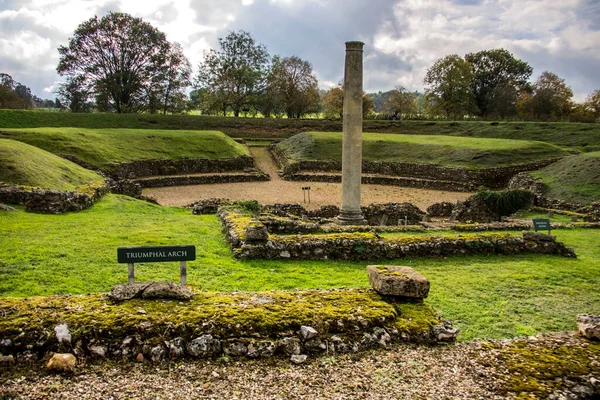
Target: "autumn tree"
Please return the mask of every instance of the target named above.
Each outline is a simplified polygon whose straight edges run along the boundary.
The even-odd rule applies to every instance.
[[[533,70],[527,63],[514,57],[511,53],[504,49],[494,49],[470,53],[465,56],[465,60],[470,63],[473,71],[472,89],[479,116],[487,117],[495,116],[504,117],[516,114],[516,101],[531,75]]]
[[[16,81],[9,75],[4,73],[0,73],[0,109],[27,109],[32,108],[33,102],[33,97],[30,88]]]
[[[402,86],[397,86],[394,90],[390,91],[383,102],[383,111],[388,114],[396,114],[400,115],[405,114],[414,114],[418,112],[418,108],[415,94],[409,91]]]
[[[344,89],[341,83],[337,86],[332,88],[323,94],[322,101],[322,107],[325,118],[343,118],[343,111]],[[363,92],[363,117],[365,117],[373,112],[375,104],[371,96]]]
[[[563,79],[551,72],[544,71],[536,81],[533,87],[532,93],[526,102],[522,106],[526,110],[536,119],[545,121],[550,120],[560,120],[566,118],[570,113],[573,106],[572,100],[573,94],[572,90],[568,87]]]
[[[280,109],[284,111],[288,118],[299,118],[306,114],[318,112],[319,106],[319,100],[318,82],[316,77],[313,72],[311,64],[295,56],[283,58],[276,56],[273,59],[271,69],[267,79],[268,85],[265,95],[274,101],[274,110]]]
[[[103,95],[117,113],[126,113],[142,111],[148,107],[148,95],[153,92],[153,87],[157,85],[169,87],[167,71],[177,71],[176,75],[190,63],[183,57],[177,58],[178,63],[173,63],[174,59],[168,56],[178,51],[167,40],[165,34],[139,18],[123,13],[110,13],[100,19],[96,16],[80,24],[66,46],[59,47],[60,60],[56,70],[59,74],[66,77],[68,82],[76,82],[82,91],[94,96]]]
[[[586,99],[584,103],[584,107],[592,114],[595,119],[599,119],[600,117],[600,90],[596,90],[590,94]]]
[[[436,61],[432,67],[427,71],[424,81],[426,88],[425,93],[428,104],[429,112],[436,114],[442,114],[449,118],[456,119],[475,112],[475,101],[472,89],[474,76],[471,64],[457,55],[450,55]]]
[[[220,106],[225,114],[229,107],[237,118],[242,110],[250,107],[257,102],[259,96],[265,89],[270,58],[265,46],[257,43],[249,33],[244,31],[231,32],[224,38],[219,38],[220,50],[212,49],[204,54],[204,60],[199,66],[199,71],[195,83],[196,89],[205,89],[205,93],[212,98],[211,102]]]

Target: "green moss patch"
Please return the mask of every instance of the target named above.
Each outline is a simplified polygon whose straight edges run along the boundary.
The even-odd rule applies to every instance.
[[[597,377],[600,373],[600,343],[587,341],[575,342],[571,340],[544,341],[540,343],[536,341],[515,341],[506,345],[492,344],[489,349],[496,355],[500,365],[493,365],[494,368],[500,367],[505,370],[504,382],[501,386],[504,394],[510,393],[519,395],[519,398],[546,398],[557,389],[561,389],[564,384],[564,380],[571,380],[577,382],[581,377],[590,374]]]
[[[78,338],[100,336],[113,339],[135,334],[151,337],[168,333],[173,337],[179,336],[190,337],[208,333],[222,337],[273,337],[291,331],[297,331],[301,325],[309,325],[324,333],[336,333],[353,334],[366,327],[387,326],[412,335],[426,333],[439,322],[430,306],[423,304],[391,304],[370,289],[340,289],[332,290],[276,291],[249,293],[236,293],[196,292],[193,300],[186,302],[163,300],[134,300],[115,304],[102,294],[78,296],[61,296],[0,299],[0,337],[14,340],[19,336],[35,340],[42,332],[51,332],[58,323],[66,323],[74,336],[74,342]],[[141,307],[147,314],[137,312]]]
[[[524,140],[459,137],[428,135],[411,135],[363,133],[363,160],[368,161],[387,161],[423,164],[424,163],[473,169],[519,165],[568,156],[567,152],[557,146],[546,143]],[[290,160],[342,161],[342,134],[334,132],[310,132],[296,135],[277,144]]]
[[[226,159],[249,155],[248,150],[243,146],[221,132],[213,131],[169,131],[145,129],[95,129],[73,128],[29,128],[27,129],[0,129],[0,138],[7,138],[30,144],[55,154],[67,154],[100,168],[119,163],[141,160],[160,159],[169,159],[178,160],[184,158],[212,159]]]
[[[89,191],[93,192],[95,187],[103,184],[104,180],[99,174],[81,167],[69,161],[43,150],[27,144],[12,140],[0,139],[0,181],[5,183],[65,191],[81,188],[81,192],[87,193]]]

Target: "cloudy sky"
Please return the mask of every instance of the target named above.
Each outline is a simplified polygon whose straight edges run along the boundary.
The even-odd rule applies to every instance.
[[[274,55],[298,56],[311,62],[322,88],[328,88],[343,79],[344,42],[355,39],[365,42],[364,65],[364,85],[366,92],[385,91],[401,85],[411,90],[423,90],[423,76],[435,60],[450,54],[464,54],[486,49],[505,48],[534,68],[533,80],[546,69],[556,73],[574,90],[576,100],[581,101],[595,89],[600,89],[600,0],[195,0],[0,0],[0,72],[8,73],[16,80],[30,87],[41,98],[54,98],[53,90],[61,78],[54,72],[59,59],[57,46],[66,45],[76,26],[95,15],[103,16],[110,11],[126,12],[143,19],[167,34],[168,40],[179,42],[193,65],[197,67],[205,50],[217,47],[219,37],[223,37],[231,30],[247,30]]]

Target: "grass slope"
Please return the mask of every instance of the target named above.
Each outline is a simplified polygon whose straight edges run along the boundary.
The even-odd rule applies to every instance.
[[[246,148],[221,132],[211,131],[178,131],[121,129],[47,128],[15,129],[0,129],[0,138],[8,138],[26,143],[56,154],[68,154],[99,167],[117,163],[145,159],[179,159],[184,157],[213,159],[226,158],[231,158],[242,155],[248,155]]]
[[[127,267],[116,263],[116,249],[120,246],[193,244],[197,246],[197,260],[188,262],[188,284],[197,289],[215,291],[254,291],[302,288],[367,287],[366,263],[334,261],[255,260],[243,261],[234,259],[224,237],[218,233],[222,226],[215,215],[193,216],[187,209],[165,208],[122,196],[108,195],[88,210],[56,216],[18,212],[0,212],[0,296],[31,296],[64,293],[78,294],[110,290],[114,284],[127,282]],[[596,243],[600,242],[600,230],[574,230],[553,231],[568,247],[574,247],[578,255],[577,259],[538,255],[457,257],[442,259],[412,259],[386,260],[385,263],[412,266],[430,279],[432,290],[426,302],[462,329],[460,340],[468,340],[474,337],[490,337],[497,338],[576,329],[575,318],[578,313],[600,314],[600,250]],[[136,264],[136,280],[167,280],[178,282],[179,263]]]
[[[549,198],[561,199],[571,202],[585,204],[589,204],[595,201],[600,201],[600,151],[567,157],[547,167],[531,174],[542,179],[546,188],[545,193]]]
[[[60,190],[71,190],[88,183],[104,181],[102,177],[93,171],[88,170],[48,152],[33,146],[13,140],[0,139],[0,182]]]
[[[310,119],[244,118],[180,115],[121,114],[107,113],[80,114],[64,112],[44,112],[25,110],[0,110],[0,128],[65,127],[95,128],[167,129],[208,130],[219,130],[233,137],[256,138],[285,138],[301,132],[312,131],[342,131],[342,122],[338,120]],[[365,120],[363,124],[363,132],[382,132],[404,134],[440,135],[495,138],[542,141],[573,149],[587,151],[600,151],[600,124],[566,123],[466,121],[405,121]]]
[[[520,140],[450,137],[450,136],[414,135],[395,135],[371,133],[363,133],[363,159],[370,161],[397,161],[415,163],[426,163],[442,165],[465,167],[472,169],[523,164],[558,157],[565,157],[568,153],[556,146],[545,143]],[[310,132],[296,135],[277,144],[289,157],[295,160],[330,160],[341,161],[342,155],[342,134],[329,132]]]

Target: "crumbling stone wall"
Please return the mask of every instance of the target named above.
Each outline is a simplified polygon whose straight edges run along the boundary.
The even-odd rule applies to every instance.
[[[91,185],[86,187],[86,193],[75,191],[62,191],[47,189],[33,188],[17,185],[8,185],[0,186],[0,202],[4,203],[25,205],[26,210],[44,213],[58,214],[73,211],[79,211],[90,207],[103,196],[110,191],[109,185],[104,182],[96,185]]]
[[[254,168],[254,161],[252,157],[248,156],[240,156],[229,159],[221,159],[213,160],[205,159],[183,158],[178,160],[166,159],[141,160],[113,165],[102,169],[111,177],[118,180],[165,175],[173,175],[203,173],[213,173],[237,171]]]
[[[521,172],[540,169],[557,161],[560,158],[555,158],[536,162],[514,166],[470,170],[466,168],[442,166],[431,164],[424,164],[382,161],[363,161],[362,170],[364,175],[373,174],[381,175],[385,177],[373,177],[363,176],[363,183],[395,184],[401,186],[428,187],[434,189],[447,189],[454,185],[455,190],[470,191],[482,186],[494,189],[506,187],[512,177]],[[340,173],[342,166],[340,161],[321,161],[305,160],[299,161],[288,159],[285,153],[275,144],[269,147],[273,158],[281,171],[282,178],[290,180],[337,181],[341,179],[338,175],[326,174],[302,174],[302,171]]]

